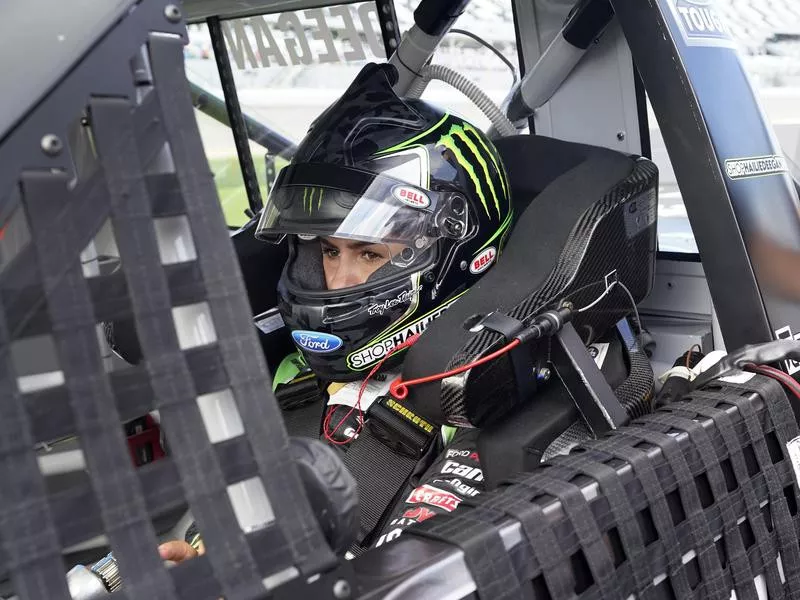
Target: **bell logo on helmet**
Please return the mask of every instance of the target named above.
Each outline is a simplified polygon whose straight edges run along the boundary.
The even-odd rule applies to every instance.
[[[496,256],[496,249],[493,247],[489,247],[484,250],[474,257],[470,263],[469,269],[470,273],[476,275],[485,271],[494,263]]]
[[[414,208],[424,209],[430,206],[431,202],[427,195],[420,190],[412,187],[397,185],[392,190],[392,194],[394,198],[403,203]]]
[[[332,352],[340,348],[343,344],[343,340],[337,336],[325,333],[302,330],[296,330],[292,332],[292,337],[295,343],[304,350],[315,353],[325,353]]]

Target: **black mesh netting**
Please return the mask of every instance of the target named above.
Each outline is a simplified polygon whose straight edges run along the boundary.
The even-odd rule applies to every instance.
[[[529,598],[532,580],[534,598],[575,598],[714,599],[757,598],[757,585],[772,598],[800,598],[800,547],[798,543],[798,488],[787,444],[797,444],[798,425],[783,389],[774,381],[758,376],[744,384],[714,384],[600,439],[583,442],[571,455],[555,457],[533,473],[517,476],[497,491],[466,502],[474,508],[425,522],[408,534],[447,541],[461,547],[481,598]],[[508,526],[510,516],[522,525]],[[518,534],[523,542],[511,542]]]
[[[119,561],[125,585],[110,598],[146,599],[261,598],[281,581],[276,597],[324,597],[306,587],[316,574],[336,567],[288,455],[288,442],[250,316],[250,312],[195,121],[183,69],[181,27],[169,20],[165,1],[137,2],[43,98],[31,98],[31,109],[0,142],[0,508],[0,569],[20,600],[68,600],[63,553],[103,534]],[[772,598],[800,598],[797,486],[786,447],[799,434],[795,418],[780,385],[758,376],[745,384],[712,386],[598,440],[586,441],[574,452],[469,503],[478,505],[423,523],[384,548],[386,563],[362,556],[361,587],[327,587],[341,598],[377,585],[384,569],[405,568],[396,580],[412,575],[414,552],[392,561],[392,552],[426,548],[422,538],[443,539],[460,547],[480,598],[726,598],[755,599],[757,577]],[[207,555],[167,570],[158,555],[155,519],[190,507],[207,545]],[[121,424],[158,408],[170,456],[136,468]],[[86,466],[79,477],[58,479],[44,474],[39,445],[72,437]],[[106,352],[104,323],[133,320],[143,356],[139,365],[122,365]],[[260,521],[243,511],[238,499],[245,484],[262,493]],[[208,410],[230,419],[224,432],[209,425]],[[438,554],[419,569],[435,572]]]
[[[0,469],[0,568],[20,600],[69,599],[62,552],[103,534],[119,562],[125,586],[114,598],[256,598],[265,596],[264,578],[280,573],[283,580],[319,572],[336,564],[313,516],[293,464],[287,460],[287,440],[251,317],[251,313],[200,138],[184,73],[181,25],[170,22],[165,2],[147,1],[134,6],[9,134],[0,146],[0,216],[3,222],[0,244]],[[154,519],[182,507],[190,508],[204,534],[207,555],[167,571],[158,555]],[[170,451],[168,457],[136,469],[121,424],[157,408]],[[57,485],[40,470],[36,445],[72,436],[86,464],[84,474]],[[102,323],[133,319],[145,360],[136,366],[120,365],[108,353]],[[246,486],[251,498],[262,496],[262,515],[245,514],[238,499]],[[226,413],[230,427],[222,433],[206,423],[204,411]],[[113,248],[118,258],[109,269],[98,247]]]

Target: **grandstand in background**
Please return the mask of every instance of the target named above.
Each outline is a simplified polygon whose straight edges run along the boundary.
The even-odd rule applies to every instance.
[[[761,91],[766,110],[772,121],[784,127],[800,120],[800,0],[716,0],[716,6],[723,13],[733,37],[737,40],[744,63],[755,84]],[[292,139],[300,139],[314,116],[335,99],[366,61],[385,58],[368,54],[366,60],[356,63],[334,63],[235,69],[235,79],[241,102],[246,110]],[[512,82],[508,69],[492,54],[468,37],[451,33],[439,48],[434,60],[464,73],[499,103],[503,100]],[[515,63],[517,55],[515,29],[509,0],[473,0],[456,26],[481,35]],[[189,79],[222,98],[222,92],[205,24],[190,26],[190,43],[186,49]],[[441,103],[469,118],[482,119],[481,115],[459,95],[434,82],[426,96],[431,101]],[[395,0],[397,19],[403,31],[413,23],[413,11],[419,0]],[[789,140],[788,152],[796,159],[800,158],[800,135]],[[339,19],[330,19],[334,38],[343,32],[336,29]],[[279,15],[259,17],[274,25]],[[209,153],[217,153],[211,133]],[[359,34],[363,37],[360,20],[354,19]],[[244,19],[248,35],[254,35]]]
[[[737,41],[744,65],[758,90],[761,101],[788,158],[800,164],[800,0],[716,0],[715,5],[722,13],[733,38]],[[254,68],[250,65],[233,70],[242,110],[293,140],[301,140],[311,121],[336,99],[367,61],[384,60],[385,56],[371,56],[368,51],[364,61]],[[451,33],[439,47],[433,61],[454,68],[471,79],[499,105],[513,83],[507,67],[493,54],[468,37]],[[660,169],[659,237],[663,250],[697,252],[681,197],[657,123],[651,111],[650,125],[652,156]],[[516,33],[509,0],[472,0],[467,11],[457,22],[457,27],[480,35],[513,62],[517,63]],[[222,92],[206,25],[192,25],[190,29],[190,43],[186,48],[187,74],[191,80],[222,99]],[[238,171],[235,147],[229,129],[198,113],[205,149],[214,166],[218,181],[226,177],[225,171]],[[439,82],[433,82],[423,97],[462,115],[480,126],[488,126],[488,121],[475,106],[459,93]],[[413,23],[413,11],[420,0],[394,0],[400,29],[404,31]],[[323,42],[315,38],[310,21],[299,14],[314,55],[324,52]],[[242,203],[244,198],[238,173],[229,173],[238,184],[231,184],[231,202]],[[274,29],[277,44],[283,44],[282,33],[276,26],[278,15],[260,16]],[[331,19],[329,25],[335,39],[343,35],[343,26],[337,27],[338,19]],[[244,30],[251,38],[251,47],[258,48],[248,20],[244,19]],[[253,156],[263,162],[264,149],[253,144]],[[353,18],[360,37],[365,37],[360,20]],[[227,202],[224,189],[219,189],[224,206]]]
[[[723,14],[732,35],[737,42],[751,72],[761,84],[768,86],[800,85],[800,0],[716,0],[717,9]],[[516,44],[513,20],[508,0],[472,0],[467,11],[459,20],[457,26],[479,34],[505,54],[515,56]],[[472,40],[461,36],[450,35],[436,57],[439,62],[468,70],[503,70],[501,66]],[[313,70],[314,64],[288,76],[281,68],[257,69],[263,73],[246,79],[245,85],[277,87],[329,87],[330,83],[325,76],[315,72],[312,78],[303,77],[303,71]],[[186,52],[189,59],[213,59],[208,35],[203,26],[193,26],[190,44]],[[395,0],[397,17],[402,29],[407,29],[413,21],[413,11],[419,0]],[[330,81],[338,80],[338,73],[330,73]],[[337,32],[334,19],[331,24],[335,36]],[[277,16],[266,16],[267,20],[277,19]]]

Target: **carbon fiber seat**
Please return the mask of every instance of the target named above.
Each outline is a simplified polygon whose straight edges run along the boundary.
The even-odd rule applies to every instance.
[[[649,160],[595,147],[526,134],[496,141],[508,174],[517,220],[497,265],[458,302],[436,321],[408,353],[402,378],[408,380],[463,366],[500,347],[503,337],[489,330],[469,331],[476,318],[498,310],[522,322],[565,298],[577,308],[593,306],[575,316],[574,325],[585,344],[601,339],[649,293],[653,281],[656,251],[657,167]],[[519,404],[511,362],[507,355],[454,377],[410,388],[408,398],[414,409],[435,421],[482,427],[501,419]],[[530,347],[534,362],[547,359],[548,339]],[[609,285],[615,280],[624,285]]]

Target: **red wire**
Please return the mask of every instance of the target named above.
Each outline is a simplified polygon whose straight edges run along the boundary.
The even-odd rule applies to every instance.
[[[783,371],[767,365],[748,365],[744,368],[778,380],[791,389],[794,394],[800,398],[800,383]]]
[[[493,360],[506,353],[520,344],[520,340],[515,339],[510,342],[498,350],[490,354],[468,364],[445,372],[419,378],[406,381],[398,378],[390,384],[390,392],[396,399],[401,400],[405,399],[408,394],[408,387],[439,380],[462,373]]]
[[[361,399],[369,381],[391,355],[400,350],[409,347],[415,343],[421,334],[414,334],[404,342],[393,348],[371,369],[366,378],[362,381],[355,405],[349,410],[332,431],[330,429],[330,422],[338,405],[330,407],[323,422],[323,435],[328,442],[335,445],[346,445],[359,435],[363,428],[364,421],[363,414],[361,407]],[[341,441],[334,440],[332,436],[336,433],[355,410],[358,410],[358,426],[352,438]]]
[[[786,373],[776,368],[765,365],[757,365],[751,364],[744,366],[745,370],[752,371],[777,380],[790,389],[797,398],[800,399],[800,384],[796,380]]]

